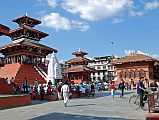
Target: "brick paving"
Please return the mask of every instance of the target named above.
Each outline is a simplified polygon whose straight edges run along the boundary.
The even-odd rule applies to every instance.
[[[127,91],[126,94],[122,100],[119,96],[120,95],[116,95],[114,101],[111,96],[109,92],[97,92],[95,98],[91,98],[87,97],[74,99],[69,100],[68,107],[64,107],[63,102],[64,101],[52,101],[54,102],[38,101],[36,100],[32,102],[32,105],[14,108],[2,110],[0,112],[0,120],[29,120],[27,119],[36,120],[145,120],[145,113],[149,112],[148,111],[139,109],[140,110],[132,110],[130,107],[128,102],[129,98],[135,92]]]

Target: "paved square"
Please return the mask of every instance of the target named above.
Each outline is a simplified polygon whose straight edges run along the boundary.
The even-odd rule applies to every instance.
[[[129,105],[128,101],[130,96],[136,92],[127,91],[123,99],[120,98],[119,95],[116,95],[114,100],[113,100],[108,91],[106,92],[97,92],[95,98],[89,98],[89,97],[73,99],[69,100],[68,107],[64,107],[63,102],[64,101],[45,102],[47,101],[33,101],[33,104],[29,106],[26,106],[9,109],[1,110],[0,113],[0,120],[26,120],[30,119],[37,120],[144,120],[145,118],[145,113],[149,112],[148,111],[138,110],[132,110]]]

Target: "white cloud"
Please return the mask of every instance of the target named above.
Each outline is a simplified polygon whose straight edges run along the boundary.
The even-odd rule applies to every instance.
[[[130,7],[132,2],[132,0],[64,0],[62,6],[63,4],[63,8],[67,11],[74,14],[79,14],[81,18],[90,21],[94,21],[101,20],[106,18],[115,16],[120,14],[126,7]]]
[[[120,18],[113,18],[111,22],[113,24],[115,24],[123,22],[124,20]]]
[[[130,10],[129,13],[130,16],[143,16],[144,15],[144,11],[136,11]]]
[[[57,5],[57,1],[55,0],[46,0],[49,6],[53,7],[54,9]]]
[[[54,28],[56,31],[61,30],[65,30],[78,29],[82,31],[84,31],[88,29],[89,27],[89,26],[86,22],[80,21],[72,21],[67,18],[63,17],[58,13],[49,13],[51,14],[47,14],[45,15],[41,18],[43,22],[42,21],[42,25],[50,28]]]
[[[89,29],[90,26],[85,22],[78,21],[74,21],[73,19],[72,23],[72,27],[76,29],[80,29],[81,31],[85,31]]]
[[[153,0],[155,1],[145,3],[145,9],[148,10],[153,10],[159,8],[159,1]]]
[[[80,17],[80,21],[75,20],[71,20],[69,15],[69,18],[64,17],[57,13],[51,12],[53,13],[47,14],[46,15],[46,11],[40,11],[39,14],[41,14],[43,22],[46,22],[42,25],[53,28],[57,30],[66,30],[79,29],[80,31],[84,31],[88,30],[90,26],[87,24],[91,21],[96,21],[103,20],[109,18],[110,18],[112,24],[119,23],[125,21],[121,18],[123,17],[127,14],[129,16],[135,17],[138,16],[142,16],[149,10],[153,10],[159,8],[159,0],[153,0],[149,1],[141,0],[137,1],[133,0],[37,0],[42,4],[46,4],[52,8],[54,9],[56,7],[60,8],[73,15],[70,17],[74,17],[74,14],[77,19]],[[88,22],[81,21],[81,19],[82,19]]]
[[[153,58],[157,58],[158,60],[159,56],[159,55],[155,54],[150,54],[143,52],[139,50],[124,50],[125,54],[128,55],[134,53],[141,54],[153,57]]]

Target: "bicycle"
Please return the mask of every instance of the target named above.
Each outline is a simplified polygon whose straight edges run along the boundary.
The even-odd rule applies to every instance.
[[[139,94],[134,94],[136,95],[132,95],[129,99],[129,105],[130,105],[132,109],[137,110],[141,107],[140,104],[140,98]],[[142,108],[148,107],[148,92],[145,92],[143,97],[143,101],[144,107]],[[156,98],[154,100],[156,106],[158,99],[159,98]]]
[[[138,94],[134,94],[136,95],[132,95],[129,99],[129,105],[130,105],[132,109],[137,110],[141,107],[140,104],[140,95]],[[145,93],[143,97],[143,101],[144,107],[146,107],[148,103],[148,93]]]

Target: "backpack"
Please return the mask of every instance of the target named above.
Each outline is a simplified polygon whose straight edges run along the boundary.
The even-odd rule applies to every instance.
[[[125,87],[123,83],[120,83],[120,89],[123,89]]]

